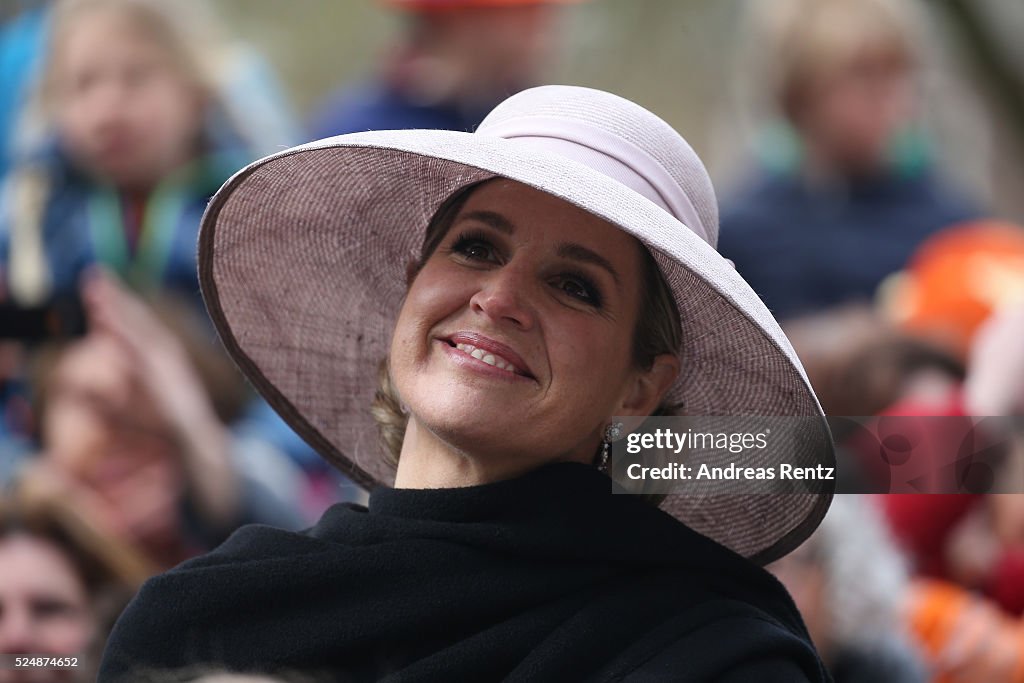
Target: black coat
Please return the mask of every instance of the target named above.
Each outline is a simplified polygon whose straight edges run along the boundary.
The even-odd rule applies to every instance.
[[[99,681],[132,680],[132,670],[209,664],[229,670],[326,672],[337,681],[712,681],[773,683],[828,680],[790,597],[771,575],[634,496],[612,495],[609,479],[585,464],[552,464],[517,479],[466,488],[441,490],[379,489],[372,493],[368,507],[336,504],[314,528],[298,534],[261,526],[243,527],[218,549],[147,582],[117,624],[105,651]]]

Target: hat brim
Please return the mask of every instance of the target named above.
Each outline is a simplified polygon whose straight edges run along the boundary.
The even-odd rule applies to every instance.
[[[545,191],[621,227],[649,247],[675,296],[682,322],[681,373],[668,395],[690,416],[812,416],[795,449],[784,454],[785,462],[798,466],[834,465],[834,453],[829,429],[794,351],[774,318],[729,262],[667,212],[621,184],[585,165],[502,138],[448,131],[409,130],[351,134],[310,143],[255,162],[232,177],[211,200],[202,220],[199,251],[200,284],[211,318],[227,350],[258,391],[298,434],[343,472],[365,487],[393,483],[394,471],[384,459],[369,408],[377,388],[379,363],[388,353],[393,327],[406,291],[406,267],[418,257],[426,225],[441,203],[459,187],[493,177],[505,177]],[[830,504],[832,487],[825,483],[807,493],[667,496],[661,507],[697,531],[762,564],[791,551],[815,529]],[[763,460],[752,465],[764,467],[780,464]]]

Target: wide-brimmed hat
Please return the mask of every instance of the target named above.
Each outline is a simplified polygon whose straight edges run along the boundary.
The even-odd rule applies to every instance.
[[[803,416],[812,418],[792,448],[751,465],[832,465],[833,451],[827,424],[792,347],[768,310],[727,260],[717,254],[717,204],[708,174],[694,151],[667,123],[635,103],[601,91],[571,86],[546,86],[523,91],[499,104],[474,133],[431,130],[381,131],[343,135],[303,145],[257,161],[233,176],[214,197],[203,217],[199,253],[200,282],[208,310],[227,349],[256,388],[303,438],[352,479],[367,487],[394,482],[394,470],[384,459],[370,407],[406,288],[406,265],[418,259],[428,222],[445,199],[464,186],[497,176],[511,179],[558,197],[620,227],[648,246],[673,294],[682,320],[681,373],[667,396],[691,416]],[[767,562],[790,551],[812,532],[828,508],[832,488],[808,494],[748,494],[667,496],[661,507],[691,527],[754,561]]]

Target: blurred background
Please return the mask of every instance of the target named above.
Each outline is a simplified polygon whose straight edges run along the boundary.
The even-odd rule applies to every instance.
[[[706,162],[722,194],[734,179],[757,131],[759,112],[749,111],[753,73],[744,75],[746,4],[743,0],[593,0],[566,7],[558,29],[557,53],[544,71],[544,82],[570,83],[609,90],[650,107],[681,132]],[[928,3],[924,15],[934,33],[935,61],[925,66],[923,113],[943,144],[940,151],[950,170],[1004,217],[1024,221],[1024,163],[1024,47],[1018,38],[1024,27],[1024,6],[1014,0],[938,0]],[[299,114],[308,116],[330,90],[371,74],[404,21],[401,13],[382,11],[382,4],[371,0],[300,0],[285,11],[275,0],[220,0],[215,3],[236,36],[260,47],[276,69]]]
[[[715,180],[727,187],[756,131],[756,114],[741,109],[749,102],[740,62],[744,54],[745,0],[706,2],[699,0],[593,0],[572,6],[558,28],[557,54],[545,70],[544,82],[569,83],[607,89],[645,104],[681,131],[706,161]],[[1024,49],[1017,38],[1024,29],[1024,7],[1014,0],[938,0],[927,3],[925,15],[934,34],[936,62],[928,64],[924,84],[927,121],[944,140],[941,151],[951,170],[1007,218],[1024,220],[1024,197],[1018,190],[1024,175],[1019,159],[1024,152]],[[336,87],[369,76],[404,23],[403,15],[374,0],[302,0],[284,8],[274,0],[210,0],[231,37],[256,47],[276,70],[296,115],[307,118]],[[1,0],[0,19],[8,19],[35,3],[25,0]]]
[[[647,106],[681,132],[707,163],[722,206],[720,248],[785,326],[828,415],[869,417],[927,433],[910,444],[911,456],[936,467],[950,461],[952,434],[977,433],[980,416],[1024,417],[1024,42],[1024,4],[1019,0],[486,0],[0,0],[0,653],[82,654],[94,667],[111,623],[144,578],[215,546],[240,525],[255,522],[301,530],[335,502],[363,502],[366,493],[329,468],[250,390],[220,350],[199,299],[194,260],[199,218],[208,198],[231,173],[257,157],[312,139],[359,130],[420,127],[472,130],[495,104],[523,87],[556,81],[608,90]],[[988,480],[962,472],[927,495],[841,495],[818,534],[771,569],[788,586],[837,681],[1024,683],[1024,452],[1018,420],[1016,430],[983,438]],[[867,490],[880,465],[877,445],[837,431],[847,484]],[[92,680],[85,668],[39,680]],[[0,682],[31,680],[0,669]],[[891,422],[894,417],[944,422]]]

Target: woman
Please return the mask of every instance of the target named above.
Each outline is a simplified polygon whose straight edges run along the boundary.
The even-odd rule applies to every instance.
[[[301,147],[252,165],[222,187],[203,220],[199,272],[212,318],[230,352],[270,403],[331,462],[373,490],[368,507],[335,506],[309,532],[294,534],[249,526],[218,549],[151,582],[122,617],[105,655],[101,681],[131,680],[131,670],[210,663],[236,671],[331,671],[337,680],[449,681],[525,680],[820,681],[827,680],[794,606],[780,584],[756,566],[791,551],[813,530],[829,505],[830,488],[793,495],[673,495],[658,509],[635,496],[615,495],[604,470],[618,418],[679,410],[692,415],[804,415],[811,425],[785,454],[788,463],[832,463],[831,442],[818,406],[786,339],[757,298],[713,248],[717,236],[716,203],[708,176],[692,149],[660,118],[622,98],[585,88],[553,86],[526,90],[499,105],[474,134],[440,131],[390,131],[343,136]],[[380,435],[392,458],[381,457]]]

